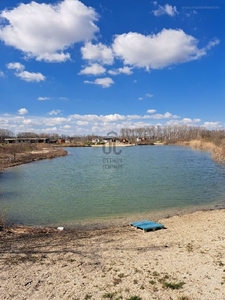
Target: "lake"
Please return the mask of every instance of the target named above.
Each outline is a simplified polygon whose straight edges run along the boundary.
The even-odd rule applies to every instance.
[[[119,147],[114,149],[117,154],[111,149],[104,149],[111,153],[105,154],[102,147],[96,148],[89,147],[83,148],[66,148],[69,154],[65,157],[61,157],[50,160],[44,160],[8,169],[0,174],[0,200],[1,210],[6,212],[7,220],[12,223],[18,223],[28,225],[53,225],[72,226],[89,222],[97,223],[102,222],[120,220],[121,222],[134,221],[138,218],[152,217],[153,219],[177,213],[189,212],[200,209],[207,209],[225,205],[225,166],[218,164],[211,159],[209,153],[184,147],[174,146],[137,146],[133,147]]]

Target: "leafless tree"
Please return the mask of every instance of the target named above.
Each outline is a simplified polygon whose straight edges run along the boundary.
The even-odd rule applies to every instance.
[[[11,131],[7,129],[0,129],[0,141],[1,143],[5,141],[4,140],[5,138],[9,138],[14,136],[14,133]]]

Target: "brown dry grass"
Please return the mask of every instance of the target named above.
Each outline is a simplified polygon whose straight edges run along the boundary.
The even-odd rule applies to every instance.
[[[213,159],[218,162],[225,163],[225,148],[223,144],[218,146],[213,143],[214,142],[210,142],[203,140],[193,140],[185,142],[180,142],[177,144],[185,146],[189,146],[196,149],[208,151],[210,152]]]
[[[6,168],[23,164],[38,160],[55,158],[56,157],[63,156],[67,155],[67,151],[66,151],[62,148],[56,147],[46,144],[11,144],[13,145],[7,144],[2,144],[4,145],[0,145],[0,171],[2,171]]]

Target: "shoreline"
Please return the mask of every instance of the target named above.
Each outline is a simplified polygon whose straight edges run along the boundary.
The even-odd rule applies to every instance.
[[[183,299],[187,300],[224,299],[225,283],[225,238],[224,234],[225,222],[225,208],[211,211],[200,211],[185,215],[160,219],[159,223],[165,224],[166,229],[151,231],[146,233],[129,225],[115,226],[108,228],[67,230],[63,231],[47,228],[24,231],[22,227],[17,231],[0,232],[1,272],[0,276],[1,280],[0,291],[3,299],[53,299],[91,299],[95,300],[104,299],[127,299],[136,296],[143,300],[155,299],[166,300],[170,299],[177,300]]]
[[[33,234],[41,232],[57,232],[61,231],[66,232],[83,232],[87,231],[110,230],[115,227],[124,227],[129,226],[132,222],[146,219],[150,220],[154,222],[160,222],[160,220],[167,220],[176,217],[182,218],[183,217],[198,213],[212,212],[217,211],[225,211],[225,204],[210,206],[208,207],[204,206],[196,208],[192,207],[192,208],[180,210],[179,208],[164,212],[159,211],[143,213],[137,213],[125,215],[109,217],[91,219],[79,220],[74,223],[61,223],[45,225],[41,224],[32,224],[12,223],[8,223],[2,224],[0,221],[0,237],[1,233],[5,234],[12,232],[20,234],[21,233],[31,233]]]
[[[225,209],[225,203],[219,202],[211,202],[213,203],[191,206],[175,207],[164,209],[153,210],[138,212],[131,212],[126,214],[105,216],[103,217],[97,217],[97,216],[90,218],[80,219],[66,220],[65,222],[61,221],[54,223],[44,224],[46,223],[29,223],[21,222],[21,223],[14,220],[9,221],[9,218],[5,212],[4,214],[4,207],[0,214],[0,232],[2,227],[7,229],[18,228],[30,229],[29,230],[35,229],[45,230],[46,228],[54,231],[58,227],[62,227],[66,230],[73,231],[77,230],[102,229],[107,229],[116,226],[125,226],[133,222],[140,220],[148,219],[152,221],[157,222],[161,219],[166,219],[171,218],[176,216],[180,217],[194,213],[199,212],[221,210]],[[2,219],[7,221],[1,222],[1,213],[2,215]]]
[[[218,163],[225,164],[225,149],[224,145],[217,146],[212,142],[210,142],[202,140],[191,140],[189,141],[177,142],[176,145],[181,146],[189,147],[193,149],[196,149],[202,151],[206,151],[210,153],[211,157],[211,159]]]
[[[9,153],[4,156],[6,157],[1,158],[0,163],[0,172],[2,172],[7,169],[13,167],[18,166],[37,161],[47,159],[57,158],[58,157],[65,156],[69,153],[67,151],[61,148],[55,147],[49,147],[49,146],[45,144],[41,146],[39,144],[37,149],[30,149],[32,150],[17,153],[15,159],[13,159],[13,154]]]

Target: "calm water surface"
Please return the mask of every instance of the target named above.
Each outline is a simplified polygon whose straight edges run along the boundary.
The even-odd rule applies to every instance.
[[[193,209],[214,207],[225,204],[225,167],[211,160],[209,153],[176,146],[138,146],[116,148],[117,151],[122,150],[121,155],[116,155],[112,152],[107,155],[103,153],[102,148],[67,148],[68,156],[49,160],[45,160],[9,169],[0,174],[0,190],[1,194],[0,205],[6,210],[8,221],[30,225],[74,225],[81,221],[110,219],[134,215],[143,216],[147,213],[154,215],[159,212],[172,212]]]

